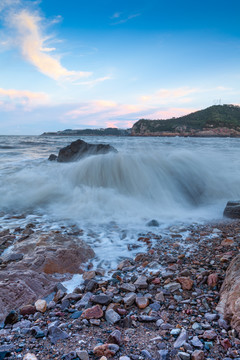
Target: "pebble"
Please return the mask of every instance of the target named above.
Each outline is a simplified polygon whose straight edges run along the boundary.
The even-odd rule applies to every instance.
[[[136,294],[131,292],[127,294],[123,299],[123,301],[126,306],[130,306],[134,304],[136,298]]]
[[[50,324],[48,328],[48,335],[52,343],[52,344],[56,344],[58,340],[63,340],[68,338],[69,336],[66,332],[62,330],[54,324]]]
[[[179,352],[178,355],[180,359],[185,360],[190,360],[191,356],[189,353],[183,352]]]
[[[195,350],[191,355],[191,360],[204,360],[205,358],[204,352],[200,350]]]
[[[113,343],[119,345],[121,345],[123,341],[121,332],[120,331],[116,329],[117,330],[115,330],[109,335],[108,339],[108,343]]]
[[[20,313],[20,315],[24,316],[34,314],[36,311],[36,307],[32,305],[25,305],[21,307],[19,311]]]
[[[174,292],[180,289],[181,289],[181,287],[180,283],[174,282],[170,283],[169,283],[165,285],[164,286],[165,289],[170,292]]]
[[[211,340],[216,338],[217,336],[216,332],[213,330],[207,330],[203,333],[202,337],[205,339]]]
[[[89,360],[89,356],[87,351],[85,350],[76,349],[76,353],[80,360]]]
[[[143,275],[139,277],[138,278],[134,283],[135,286],[139,289],[144,289],[148,287],[147,281],[147,277]]]
[[[95,295],[91,297],[91,301],[94,303],[104,305],[108,305],[111,301],[111,297],[105,294],[97,294],[99,295]]]
[[[183,328],[181,331],[181,332],[177,339],[174,343],[174,348],[179,348],[184,345],[184,344],[187,340],[188,339],[188,335],[187,331]]]
[[[121,318],[121,316],[116,312],[112,309],[110,309],[105,312],[105,318],[108,323],[114,324],[118,322]]]
[[[136,296],[135,301],[139,309],[144,309],[148,306],[149,302],[149,299],[145,297],[137,297]]]
[[[102,317],[103,317],[103,312],[102,308],[98,305],[96,305],[83,311],[81,317],[88,320],[91,319],[98,319]]]
[[[44,313],[47,309],[47,302],[44,300],[40,299],[35,302],[35,306],[36,310],[42,313]]]
[[[131,292],[135,292],[136,288],[137,287],[133,284],[129,283],[124,283],[122,284],[121,284],[119,288],[121,290],[119,291]]]
[[[37,358],[34,354],[30,353],[27,353],[23,358],[23,360],[37,360]]]
[[[191,344],[195,347],[202,349],[204,345],[203,344],[199,339],[197,336],[194,336],[190,341]]]
[[[180,283],[183,290],[191,290],[193,286],[193,281],[188,277],[179,277],[178,276],[177,281]]]

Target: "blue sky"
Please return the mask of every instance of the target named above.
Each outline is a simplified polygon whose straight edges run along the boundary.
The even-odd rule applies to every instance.
[[[74,0],[63,1],[59,0],[26,1],[21,0],[0,0],[0,134],[40,134],[45,131],[56,131],[68,128],[105,127],[113,126],[127,128],[140,118],[165,119],[174,116],[180,116],[219,103],[240,104],[240,34],[239,15],[240,5],[237,0],[221,1],[212,0],[199,2],[184,0],[163,1],[159,0],[138,1],[94,0],[90,1]]]

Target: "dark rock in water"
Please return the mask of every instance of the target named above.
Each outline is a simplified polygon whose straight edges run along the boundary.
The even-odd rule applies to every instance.
[[[50,161],[56,161],[57,160],[57,156],[55,154],[51,154],[48,159]]]
[[[154,227],[158,227],[159,225],[158,221],[154,219],[150,221],[147,223],[147,226]]]
[[[235,219],[240,218],[240,201],[229,201],[226,206],[224,210],[224,211],[223,215],[229,218]]]
[[[90,144],[85,142],[85,141],[78,139],[67,146],[59,150],[58,158],[53,155],[50,155],[49,160],[56,160],[59,162],[71,162],[76,161],[80,159],[85,156],[89,155],[106,154],[110,152],[118,152],[115,148],[108,144]]]
[[[6,317],[4,323],[5,326],[9,324],[11,325],[17,322],[19,317],[18,311],[17,313],[16,311],[12,310]]]

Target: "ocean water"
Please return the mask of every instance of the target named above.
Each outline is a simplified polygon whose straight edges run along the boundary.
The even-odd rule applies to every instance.
[[[83,238],[95,249],[99,263],[114,264],[120,257],[129,256],[129,245],[134,244],[139,233],[148,231],[161,232],[172,226],[216,220],[221,219],[227,200],[240,199],[240,139],[226,138],[171,138],[105,137],[81,137],[86,141],[92,143],[108,143],[117,149],[118,153],[90,156],[73,163],[60,163],[47,161],[48,157],[51,153],[57,154],[59,149],[77,139],[75,137],[9,136],[0,136],[0,224],[3,228],[21,226],[34,221],[36,226],[44,230],[59,229],[75,225],[84,230]],[[160,226],[153,229],[146,225],[151,219],[156,219]],[[15,219],[20,215],[24,215],[23,219]]]

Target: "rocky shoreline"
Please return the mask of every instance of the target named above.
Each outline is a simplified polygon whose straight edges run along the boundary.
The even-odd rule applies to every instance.
[[[54,266],[46,272],[46,259],[40,263],[39,256],[43,250],[48,252],[46,258],[53,259],[60,242],[64,243],[64,237],[73,244],[75,239],[79,239],[79,232],[70,231],[63,235],[58,232],[45,234],[40,234],[30,225],[23,229],[5,230],[0,233],[0,252],[13,245],[15,257],[5,252],[0,267],[0,277],[1,285],[0,300],[6,296],[3,284],[15,282],[12,291],[17,288],[17,284],[21,279],[21,273],[24,269],[22,261],[29,262],[28,270],[50,279],[43,287],[44,291],[39,293],[36,290],[33,297],[28,294],[17,304],[6,304],[2,299],[1,310],[4,316],[0,332],[0,359],[81,359],[117,359],[121,360],[154,359],[166,360],[171,359],[194,360],[209,359],[240,359],[240,342],[237,329],[231,328],[229,322],[216,310],[220,297],[220,290],[228,267],[231,261],[239,252],[240,220],[225,220],[215,223],[182,227],[172,227],[166,236],[162,237],[154,233],[153,226],[150,233],[138,235],[139,243],[144,242],[148,248],[147,253],[140,253],[133,259],[126,259],[119,264],[117,269],[111,270],[106,278],[104,269],[91,269],[91,262],[88,263],[88,270],[79,264],[85,282],[69,294],[60,282],[66,278],[64,274],[56,275]],[[26,249],[38,238],[40,254],[33,249],[29,254]],[[14,271],[14,277],[5,278],[9,270]],[[56,240],[54,249],[53,243],[48,243],[48,238]],[[94,255],[88,248],[89,259]],[[28,245],[24,252],[23,244]],[[72,246],[68,241],[68,250]],[[59,265],[65,264],[58,260]],[[27,291],[23,286],[23,293]],[[32,281],[37,282],[37,278]]]

